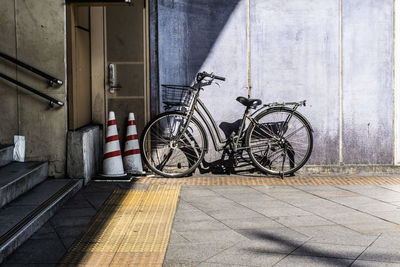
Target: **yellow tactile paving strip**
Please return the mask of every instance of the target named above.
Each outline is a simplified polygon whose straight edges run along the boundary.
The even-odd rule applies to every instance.
[[[59,266],[162,266],[169,239],[170,233],[180,191],[180,185],[150,185],[146,191],[134,190],[116,190],[107,201],[88,229],[79,241],[75,243],[61,261]]]
[[[179,178],[148,177],[139,179],[136,183],[147,184],[173,184],[184,185],[207,186],[232,186],[236,185],[238,186],[261,185],[387,185],[400,184],[400,176],[329,176],[289,177],[282,179],[278,177],[265,177],[243,176],[233,176],[206,176]]]

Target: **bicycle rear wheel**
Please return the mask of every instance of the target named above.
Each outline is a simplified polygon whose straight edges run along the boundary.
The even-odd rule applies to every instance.
[[[290,175],[301,168],[307,161],[311,154],[313,146],[313,139],[311,127],[305,118],[299,113],[288,108],[281,107],[267,110],[258,115],[255,119],[257,122],[250,125],[246,134],[246,142],[248,147],[248,153],[255,166],[262,172],[272,175]]]
[[[187,127],[185,128],[187,120],[186,114],[177,112],[163,113],[151,120],[145,128],[143,132],[140,144],[144,160],[148,167],[154,172],[165,177],[181,177],[186,176],[192,173],[200,163],[204,156],[207,146],[206,135],[204,129],[196,119],[192,118]]]

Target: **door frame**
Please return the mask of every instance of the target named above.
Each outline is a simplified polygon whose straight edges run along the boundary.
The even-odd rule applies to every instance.
[[[88,6],[90,9],[90,49],[91,83],[91,123],[101,125],[105,128],[107,124],[108,114],[107,92],[109,91],[107,57],[107,47],[106,10],[106,6],[127,5],[122,3],[118,4],[114,3],[106,4],[108,3],[67,3],[66,8],[67,32],[67,62],[68,84],[68,125],[71,123],[74,105],[74,101],[72,89],[74,82],[74,72],[75,64],[72,60],[73,52],[71,49],[75,39],[71,31],[74,27],[72,21],[74,19],[72,9],[79,6]],[[143,23],[144,71],[144,96],[145,116],[144,120],[146,124],[150,119],[151,100],[150,75],[150,34],[149,29],[150,25],[149,20],[150,16],[149,7],[149,0],[144,0],[143,19]]]

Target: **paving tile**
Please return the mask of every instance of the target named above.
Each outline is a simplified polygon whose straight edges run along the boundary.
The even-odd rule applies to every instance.
[[[199,265],[201,262],[188,261],[182,260],[164,260],[163,265],[161,266],[166,267],[187,267],[192,267],[199,266]]]
[[[312,256],[330,258],[354,259],[355,259],[367,248],[364,246],[351,246],[347,245],[327,244],[323,243],[307,242],[292,253],[292,255]]]
[[[58,238],[56,231],[54,229],[49,222],[46,222],[40,229],[33,234],[33,235],[29,238],[34,240],[37,239],[54,239]]]
[[[238,230],[241,229],[247,229],[268,228],[281,228],[283,224],[280,224],[271,219],[264,216],[263,217],[259,217],[247,218],[249,217],[241,218],[221,219],[220,221],[232,229]]]
[[[177,210],[183,211],[198,210],[198,208],[194,207],[191,203],[187,202],[182,199],[181,198],[178,202]]]
[[[362,260],[379,261],[387,262],[391,262],[398,263],[400,266],[400,249],[397,247],[385,247],[377,246],[373,244],[373,245],[367,248],[358,259]]]
[[[365,196],[379,200],[387,202],[395,202],[400,201],[400,192],[397,192],[390,189],[385,188],[378,186],[337,186],[339,187],[362,195]]]
[[[243,207],[232,207],[230,208],[221,210],[209,211],[206,213],[210,216],[219,220],[225,219],[246,218],[258,217],[261,215],[257,212]]]
[[[305,266],[303,267],[320,266],[349,266],[353,261],[353,260],[334,258],[315,257],[309,256],[303,256],[289,255],[289,256],[285,258],[273,266],[280,266],[278,267],[286,266],[290,266],[290,267],[294,266],[298,267]]]
[[[351,196],[358,196],[359,194],[333,186],[294,186],[294,187],[308,192],[312,194],[320,197],[323,198],[342,197]]]
[[[319,216],[313,215],[298,215],[294,216],[281,216],[273,219],[277,222],[288,227],[301,226],[311,226],[326,225],[330,225],[334,224],[333,222],[325,219]]]
[[[371,261],[361,260],[357,260],[350,266],[355,267],[398,267],[400,266],[399,263],[395,263],[378,261]]]
[[[62,207],[57,213],[56,215],[58,216],[67,217],[93,217],[98,212],[92,207],[84,207],[68,208]]]
[[[181,198],[186,199],[197,200],[198,198],[205,197],[215,197],[220,195],[213,191],[213,190],[196,187],[196,188],[189,189],[187,188],[181,192]]]
[[[68,202],[63,205],[63,208],[89,208],[93,207],[86,199],[83,194],[82,191],[80,191],[71,199],[67,201]]]
[[[357,231],[361,233],[370,234],[378,234],[384,232],[389,232],[396,231],[400,230],[400,227],[396,224],[391,223],[381,220],[383,221],[377,222],[361,223],[345,224],[342,225],[350,229]]]
[[[360,212],[345,206],[338,204],[331,203],[333,204],[325,205],[308,206],[300,207],[304,210],[324,218],[328,219],[340,216],[347,216],[349,217],[354,215],[355,214],[359,214]]]
[[[74,243],[75,242],[79,239],[80,236],[76,236],[78,237],[73,237],[61,238],[61,241],[66,248],[70,248]]]
[[[398,231],[399,232],[394,232],[382,233],[374,243],[373,242],[374,247],[381,247],[385,248],[388,247],[393,248],[397,248],[400,252],[400,232]]]
[[[286,255],[291,249],[287,247],[281,247],[275,246],[271,248],[267,243],[263,246],[259,245],[258,246],[247,244],[240,243],[240,244],[234,246],[225,250],[210,258],[205,261],[203,266],[208,266],[204,264],[215,264],[232,265],[236,264],[248,266],[271,266],[286,256]],[[275,251],[283,251],[283,253],[275,253]]]
[[[294,244],[301,244],[311,239],[306,235],[287,227],[281,227],[279,228],[275,228],[253,229],[237,230],[237,232],[244,236],[249,240],[256,242],[271,242],[279,244],[283,244],[291,247]]]
[[[277,206],[269,208],[270,207],[254,207],[254,210],[261,214],[262,214],[268,217],[293,216],[308,215],[312,215],[311,213],[303,209],[297,208],[293,206],[286,207],[278,206]]]
[[[228,244],[224,244],[211,242],[212,243],[195,243],[197,244],[192,243],[186,244],[169,244],[166,253],[165,257],[165,261],[176,261],[180,262],[184,261],[195,262],[200,262],[204,261],[221,252],[231,246],[232,246],[232,243]]]
[[[392,203],[385,203],[382,202],[378,203],[370,203],[363,205],[357,206],[356,208],[361,211],[364,212],[372,214],[374,214],[377,212],[398,212],[396,213],[400,214],[400,207]]]
[[[399,208],[398,206],[399,210],[391,211],[376,211],[372,212],[374,216],[378,217],[396,224],[400,224],[400,206]]]
[[[228,263],[229,264],[219,263],[204,262],[199,264],[196,266],[201,267],[239,267],[250,266],[248,265],[244,265]]]
[[[208,220],[187,221],[175,221],[173,224],[174,229],[179,232],[191,231],[206,230],[226,230],[230,229],[227,226],[220,222],[216,220],[212,219],[206,219]]]
[[[226,210],[230,210],[238,208],[242,207],[241,206],[241,205],[236,203],[231,200],[219,197],[218,198],[212,197],[210,198],[206,198],[203,200],[199,200],[195,202],[189,202],[192,206],[197,208],[205,212],[211,211]]]
[[[169,240],[169,244],[174,245],[186,244],[190,243],[190,241],[186,239],[178,232],[173,229],[172,228]]]
[[[178,209],[176,212],[174,222],[177,221],[187,221],[185,222],[192,221],[212,220],[213,220],[213,218],[202,211],[197,209],[195,210],[182,210]]]
[[[293,227],[293,229],[300,233],[308,236],[311,238],[310,242],[322,243],[333,244],[350,245],[361,246],[368,246],[377,238],[378,234],[362,234],[353,230],[344,227],[339,225],[330,225],[326,226],[322,226],[300,227]]]
[[[283,193],[292,192],[300,192],[300,190],[292,186],[276,186],[265,185],[261,186],[249,186],[252,188],[256,189],[257,191],[266,193],[269,192],[279,192]]]
[[[275,199],[281,200],[300,199],[304,200],[311,199],[316,199],[317,197],[309,193],[302,191],[299,190],[294,192],[291,191],[287,192],[275,191],[267,192],[269,191],[264,191],[267,195]]]
[[[89,224],[84,224],[82,225],[64,226],[60,226],[56,228],[56,231],[59,237],[63,239],[70,238],[77,238],[82,235],[82,234],[89,226]]]
[[[385,204],[385,203],[374,199],[369,197],[363,196],[357,195],[359,196],[343,197],[336,197],[330,198],[330,200],[343,205],[350,207],[356,207],[368,205],[373,204]]]
[[[240,202],[240,205],[254,210],[273,209],[278,208],[285,209],[290,208],[294,208],[293,205],[291,205],[282,201],[278,200],[264,201],[255,201],[247,200],[249,201],[244,200]]]
[[[102,192],[95,192],[85,193],[84,195],[88,202],[97,210],[99,210],[112,193],[112,191],[104,191]]]
[[[232,201],[239,203],[254,202],[258,202],[263,203],[274,200],[274,198],[272,198],[264,194],[258,193],[253,193],[251,194],[225,194],[224,197]]]
[[[6,260],[5,267],[9,264],[38,264],[55,264],[59,261],[66,251],[65,247],[63,245],[59,239],[34,240],[30,239],[27,241]]]
[[[53,225],[56,230],[61,227],[71,227],[83,225],[88,225],[92,219],[93,218],[92,216],[88,216],[84,217],[83,216],[75,217],[66,217],[58,215],[56,215],[50,219],[51,224]]]
[[[231,230],[203,230],[195,231],[179,232],[175,227],[175,231],[178,231],[181,235],[183,237],[192,243],[213,243],[230,244],[238,242],[241,240],[245,240],[246,238],[242,235],[235,231]]]
[[[391,190],[395,191],[400,192],[400,185],[383,185],[379,186],[381,187]]]
[[[253,186],[221,186],[219,187],[212,187],[211,189],[212,191],[221,195],[244,194],[256,194],[261,192],[256,188]],[[264,187],[259,187],[262,188]]]
[[[375,217],[371,215],[357,211],[354,211],[348,214],[335,214],[327,215],[324,217],[328,218],[338,224],[355,224],[357,223],[362,224],[366,223],[377,224],[383,222],[387,223],[381,219]]]
[[[314,197],[316,198],[311,198],[303,199],[299,198],[291,199],[286,199],[285,202],[297,207],[303,208],[304,207],[318,207],[333,206],[336,204],[335,203],[329,200],[323,199],[324,198]]]

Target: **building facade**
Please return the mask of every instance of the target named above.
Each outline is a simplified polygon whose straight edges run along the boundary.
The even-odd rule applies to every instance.
[[[49,86],[46,81],[5,60],[0,59],[0,72],[7,75],[65,103],[65,105],[52,108],[42,98],[0,78],[0,144],[12,144],[14,135],[24,135],[26,139],[26,160],[50,161],[49,176],[64,177],[67,171],[67,156],[71,146],[67,139],[68,133],[79,131],[92,124],[103,130],[109,109],[116,112],[121,145],[128,112],[135,112],[139,132],[150,118],[163,109],[160,84],[190,84],[198,71],[213,72],[227,78],[226,82],[206,89],[201,96],[218,123],[225,121],[232,122],[241,116],[244,108],[234,99],[238,96],[250,96],[268,102],[307,100],[308,105],[300,110],[310,121],[314,130],[314,150],[308,165],[323,168],[354,166],[393,170],[400,162],[399,120],[400,116],[400,75],[397,58],[400,49],[396,25],[400,20],[399,0],[327,0],[321,1],[299,0],[282,1],[274,0],[161,0],[133,1],[129,4],[112,1],[18,0],[3,0],[0,9],[0,51],[64,81],[61,86]],[[217,153],[211,151],[209,158],[219,157]]]

